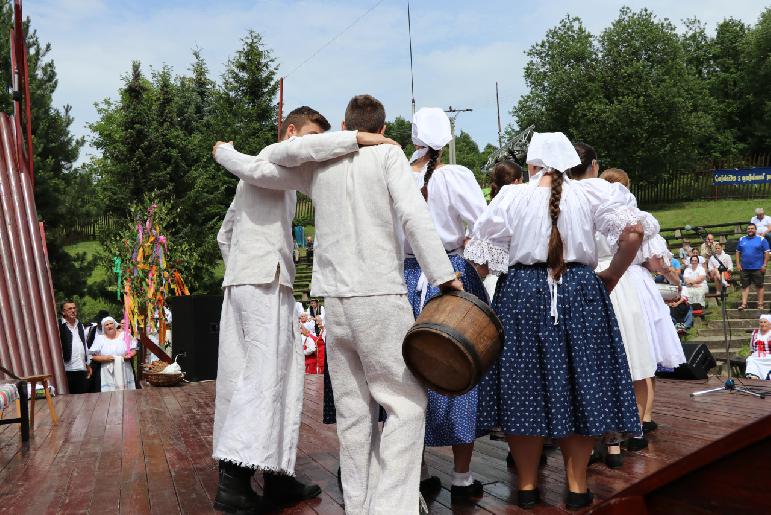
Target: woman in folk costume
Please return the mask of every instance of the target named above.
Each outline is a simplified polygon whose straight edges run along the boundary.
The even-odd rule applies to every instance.
[[[518,506],[531,509],[540,499],[537,487],[538,469],[544,438],[554,437],[562,449],[567,476],[567,509],[579,509],[593,502],[586,481],[587,465],[596,438],[609,432],[639,432],[640,425],[624,347],[608,295],[634,258],[642,242],[641,212],[627,205],[622,188],[598,179],[571,181],[563,172],[581,163],[572,144],[563,133],[534,133],[528,151],[527,161],[532,179],[526,184],[505,186],[478,220],[464,256],[496,273],[507,273],[500,281],[493,306],[503,325],[506,342],[500,359],[478,386],[479,398],[478,413],[480,430],[500,426],[505,433],[516,465],[518,482]],[[595,231],[605,235],[612,247],[619,246],[607,270],[595,275],[597,260]]]
[[[136,353],[137,345],[136,340],[130,338],[127,342],[123,332],[118,332],[116,320],[108,316],[102,319],[101,324],[103,333],[96,336],[93,344],[89,350],[91,360],[101,364],[100,375],[100,391],[131,390],[135,389],[133,369],[130,361]]]
[[[670,311],[656,285],[650,272],[658,272],[665,276],[671,284],[679,285],[679,276],[669,265],[672,256],[663,237],[658,234],[644,241],[641,249],[627,273],[634,281],[639,302],[644,314],[645,327],[655,362],[666,368],[675,368],[686,361],[681,342],[671,318]],[[646,380],[645,410],[641,418],[644,433],[653,432],[658,425],[651,419],[654,401],[654,379],[652,374]],[[630,184],[627,174],[620,169],[611,169],[603,172],[599,177],[611,183],[619,183],[628,188]],[[647,441],[639,436],[626,441],[628,451],[640,450],[647,447]],[[630,205],[636,206],[636,199],[630,194]],[[641,394],[641,387],[635,386],[636,393]]]
[[[486,207],[484,195],[472,172],[461,165],[443,165],[440,161],[443,147],[452,139],[450,120],[441,108],[422,108],[413,115],[412,139],[417,148],[411,162],[416,182],[426,200],[432,219],[455,271],[459,273],[465,290],[485,302],[489,303],[482,281],[473,266],[463,258],[462,252],[468,231]],[[473,479],[469,469],[475,440],[479,434],[476,427],[477,391],[476,387],[462,396],[450,397],[429,390],[426,417],[425,446],[453,446],[454,470],[451,494],[453,501],[481,497],[483,493],[481,482]],[[405,241],[404,279],[407,285],[407,293],[414,315],[418,316],[426,302],[439,294],[439,289],[429,285],[407,241]],[[427,493],[442,488],[438,476],[429,477],[424,464],[421,479],[421,490]]]
[[[512,160],[505,160],[495,164],[491,176],[490,198],[493,199],[504,186],[512,184],[518,184],[522,183],[523,172],[519,164]],[[488,294],[489,299],[493,299],[499,276],[492,274],[488,274],[483,279],[483,283]]]
[[[639,415],[643,420],[648,402],[649,390],[652,394],[652,379],[656,370],[656,361],[646,319],[647,314],[642,305],[639,296],[649,291],[639,283],[631,271],[633,267],[644,262],[649,258],[658,256],[649,242],[658,235],[659,225],[656,219],[648,213],[641,212],[644,231],[644,242],[632,265],[623,275],[609,296],[617,319],[628,362]],[[582,163],[568,171],[572,179],[577,180],[592,179],[597,177],[599,168],[596,152],[590,145],[583,143],[576,143],[575,148]],[[623,463],[619,435],[614,433],[606,436],[607,449],[599,448],[596,459],[602,459],[609,468],[619,468]],[[598,265],[595,270],[599,273],[608,268],[615,253],[604,234],[595,233],[598,256]],[[626,204],[631,207],[636,207],[636,199],[628,190],[629,182],[617,181],[624,186]],[[632,447],[639,449],[644,440],[634,440]]]
[[[767,314],[761,314],[759,321],[759,327],[753,331],[751,339],[751,355],[747,357],[745,373],[748,378],[762,379],[765,380],[771,379],[771,315]]]

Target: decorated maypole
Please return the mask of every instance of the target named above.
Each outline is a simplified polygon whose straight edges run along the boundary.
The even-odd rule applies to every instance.
[[[159,358],[168,362],[172,362],[163,349],[167,338],[167,325],[165,313],[166,299],[172,292],[176,295],[190,295],[179,271],[170,258],[170,243],[157,212],[158,204],[152,201],[145,210],[136,209],[130,230],[125,233],[121,243],[121,255],[113,256],[113,270],[116,274],[118,298],[122,292],[123,310],[123,326],[127,350],[133,337],[141,341],[143,348],[148,348]],[[147,334],[157,334],[158,346],[146,336]]]

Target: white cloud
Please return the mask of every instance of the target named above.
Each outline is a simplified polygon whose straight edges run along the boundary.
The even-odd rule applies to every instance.
[[[56,104],[72,104],[76,135],[88,135],[87,124],[97,119],[93,103],[106,97],[114,97],[133,59],[141,60],[146,71],[166,63],[182,74],[190,64],[192,47],[199,46],[215,78],[221,74],[225,61],[240,47],[239,40],[250,28],[260,32],[278,60],[281,73],[289,72],[375,3],[345,0],[323,1],[191,1],[44,0],[24,5],[42,41],[50,42],[59,77]],[[508,112],[525,89],[522,74],[526,49],[568,13],[581,17],[592,32],[599,32],[615,18],[622,4],[637,9],[647,6],[660,17],[668,17],[674,22],[696,15],[711,27],[729,15],[754,24],[762,9],[756,0],[734,0],[728,5],[720,0],[670,2],[666,0],[603,0],[589,3],[564,0],[533,3],[413,0],[411,5],[415,70],[415,91],[418,105],[469,107],[475,111],[459,116],[459,127],[469,132],[481,145],[497,140],[494,82],[500,81],[503,120],[509,122]],[[386,0],[311,60],[291,74],[284,87],[287,109],[306,103],[323,111],[334,124],[339,124],[347,99],[355,93],[370,92],[383,100],[390,117],[410,114],[410,78],[405,1]]]

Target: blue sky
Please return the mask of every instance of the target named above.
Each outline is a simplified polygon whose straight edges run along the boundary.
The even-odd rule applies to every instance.
[[[166,63],[182,74],[191,62],[191,48],[200,47],[214,77],[219,77],[229,56],[240,47],[239,39],[251,28],[261,33],[280,64],[280,74],[290,73],[285,82],[286,109],[305,104],[318,108],[338,127],[348,98],[357,93],[372,93],[384,102],[389,118],[411,115],[406,0],[385,0],[304,66],[292,71],[323,44],[376,4],[377,0],[285,1],[267,0],[240,1],[162,0],[123,1],[109,0],[28,0],[23,6],[43,42],[50,42],[60,81],[54,102],[73,105],[74,133],[90,137],[86,124],[95,120],[94,101],[115,96],[133,59],[141,60],[145,73]],[[754,24],[765,6],[763,0],[625,0],[575,1],[571,0],[507,1],[411,0],[416,105],[473,108],[473,112],[460,114],[458,125],[482,145],[496,142],[495,81],[499,82],[503,124],[511,123],[510,109],[526,91],[522,71],[526,60],[525,51],[567,14],[580,16],[591,32],[598,33],[615,19],[623,4],[636,9],[646,7],[679,25],[682,19],[697,16],[711,30],[726,16]],[[88,146],[79,161],[95,152]]]

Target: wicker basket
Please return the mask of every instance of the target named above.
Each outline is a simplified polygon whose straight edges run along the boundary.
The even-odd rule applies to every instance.
[[[181,373],[177,374],[151,373],[145,373],[144,376],[150,385],[155,386],[174,386],[180,383],[185,375]]]

